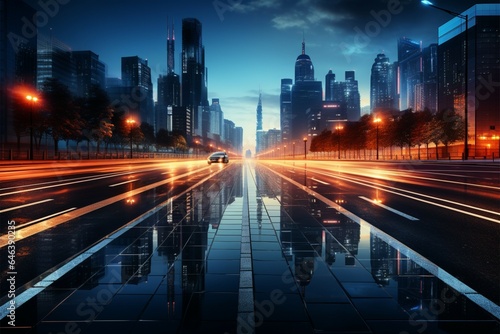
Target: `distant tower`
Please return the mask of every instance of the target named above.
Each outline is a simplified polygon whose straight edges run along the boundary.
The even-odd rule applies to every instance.
[[[379,108],[388,110],[397,108],[396,104],[395,87],[393,87],[394,79],[393,66],[386,55],[381,53],[375,58],[371,70],[370,93],[370,110],[372,112]]]
[[[334,101],[334,94],[335,74],[331,71],[333,70],[329,70],[325,77],[325,101]]]
[[[299,81],[314,81],[314,67],[312,63],[311,59],[305,52],[305,40],[303,40],[302,45],[302,53],[297,57],[295,65],[295,84]]]
[[[175,36],[174,25],[172,21],[172,35],[170,35],[170,30],[167,26],[167,74],[171,73],[175,71],[175,62],[174,58],[175,52]]]
[[[257,114],[257,126],[256,130],[258,131],[263,130],[262,119],[262,105],[261,92],[259,92],[259,97],[257,109],[256,108]]]

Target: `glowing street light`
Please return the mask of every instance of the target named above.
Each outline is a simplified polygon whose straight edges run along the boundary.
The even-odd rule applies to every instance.
[[[126,121],[129,126],[129,130],[130,146],[130,157],[132,160],[133,156],[133,152],[132,139],[133,135],[132,131],[133,125],[134,125],[136,121],[133,119],[130,118],[126,120]]]
[[[33,160],[33,118],[34,106],[38,100],[39,99],[35,96],[27,95],[26,98],[30,103],[31,104],[30,115],[30,145],[29,156],[29,160]]]
[[[464,148],[464,160],[468,160],[469,151],[468,148],[468,43],[468,15],[463,15],[444,8],[439,7],[435,5],[430,1],[426,0],[421,0],[421,3],[425,5],[442,11],[459,18],[465,21],[465,39],[464,44],[465,54],[464,79],[465,83],[464,96],[464,103],[465,101],[464,110],[464,125],[465,129]]]
[[[381,119],[377,117],[374,120],[375,125],[376,123],[376,160],[379,160],[379,124],[381,121]]]

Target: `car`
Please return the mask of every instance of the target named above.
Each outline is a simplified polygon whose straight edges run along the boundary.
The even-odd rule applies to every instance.
[[[229,158],[226,152],[220,151],[219,152],[215,152],[210,155],[207,159],[208,164],[215,163],[226,163],[226,165],[229,161]]]

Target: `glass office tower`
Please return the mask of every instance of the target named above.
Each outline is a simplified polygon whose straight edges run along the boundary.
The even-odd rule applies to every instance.
[[[469,156],[476,157],[486,157],[499,156],[500,128],[500,90],[498,86],[500,79],[500,4],[477,4],[461,14],[468,17],[468,30],[465,29],[465,20],[457,16],[438,28],[438,39],[438,106],[439,110],[451,108],[455,110],[465,117],[465,103],[467,103]],[[468,78],[467,98],[465,92],[465,77]],[[465,75],[466,60],[468,64],[468,76]]]

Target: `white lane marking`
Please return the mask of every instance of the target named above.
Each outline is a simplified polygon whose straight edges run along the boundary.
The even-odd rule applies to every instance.
[[[331,207],[335,209],[361,226],[365,226],[369,228],[371,233],[378,237],[394,248],[398,250],[413,261],[449,286],[462,294],[480,307],[489,312],[498,319],[500,319],[500,306],[493,302],[465,284],[432,262],[398,240],[382,231],[377,228],[333,201],[315,192],[303,185],[273,170],[269,166],[264,166],[269,170],[295,186],[314,196]]]
[[[381,185],[375,185],[355,180],[355,179],[347,177],[341,177],[336,175],[330,174],[325,174],[337,178],[342,179],[346,181],[377,189],[391,193],[425,203],[447,209],[453,211],[472,216],[478,218],[490,221],[495,223],[500,224],[500,220],[495,219],[470,212],[442,204],[434,202],[420,198],[401,193],[389,189],[394,189],[399,191],[408,193],[413,195],[420,196],[434,200],[452,204],[463,207],[496,215],[500,215],[500,212],[496,212],[489,210],[449,200],[407,190],[399,188],[384,186],[388,188],[385,188]]]
[[[114,196],[78,209],[68,215],[62,215],[40,222],[35,225],[24,228],[25,229],[16,228],[16,241],[18,241],[43,231],[47,229],[67,222],[72,219],[77,218],[88,213],[136,195],[149,190],[163,185],[178,179],[192,175],[209,168],[209,166],[195,171],[192,171],[151,184]],[[3,234],[0,238],[0,248],[5,247],[8,243],[8,236]],[[214,173],[219,173],[219,171]]]
[[[35,191],[64,186],[81,183],[99,180],[115,176],[115,175],[111,176],[104,176],[96,177],[89,179],[73,181],[45,186],[38,187],[9,192],[7,193],[1,193],[0,196],[4,196],[27,192]],[[129,172],[126,173],[122,175],[130,174],[129,173]]]
[[[330,185],[329,183],[319,180],[313,177],[310,178],[310,179],[319,183],[326,185]]]
[[[133,182],[138,181],[138,179],[132,179],[134,180],[125,181],[120,183],[109,185],[109,187],[115,187],[120,185],[127,184]]]
[[[369,202],[373,204],[383,208],[394,213],[403,217],[410,220],[414,221],[418,221],[419,219],[412,216],[404,213],[400,211],[390,207],[383,204],[370,199],[363,196],[358,196],[359,198]]]
[[[106,236],[94,245],[88,248],[71,258],[67,260],[65,264],[54,270],[51,270],[51,273],[21,293],[16,295],[15,299],[15,304],[17,308],[21,306],[44,290],[65,274],[77,266],[126,232],[157,212],[166,207],[171,207],[171,203],[185,194],[191,191],[222,171],[222,169],[219,171],[211,174],[190,187],[183,192],[168,199],[118,229],[110,235]],[[9,314],[9,308],[11,301],[8,301],[0,307],[0,321]]]
[[[74,207],[69,209],[68,209],[40,218],[29,222],[24,224],[18,225],[16,226],[16,230],[20,229],[27,226],[46,220],[50,218],[58,216],[68,212],[72,211],[76,209],[76,207]]]
[[[19,209],[27,207],[32,206],[43,203],[48,202],[54,200],[52,199],[47,199],[43,200],[35,202],[22,205],[5,209],[1,210],[0,209],[0,213],[2,213]]]
[[[85,176],[65,179],[63,180],[58,180],[29,184],[16,186],[12,187],[0,188],[0,191],[4,191],[23,188],[34,187],[58,184],[58,183],[62,182],[79,181],[83,181],[89,179],[95,178],[97,176],[93,175],[88,175],[90,176]],[[134,173],[132,172],[126,172],[124,173],[110,173],[100,176],[107,176],[109,177],[125,175]]]

